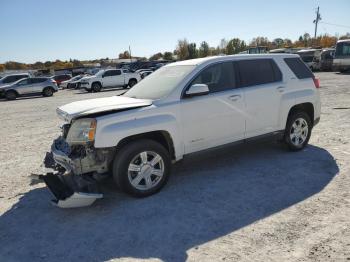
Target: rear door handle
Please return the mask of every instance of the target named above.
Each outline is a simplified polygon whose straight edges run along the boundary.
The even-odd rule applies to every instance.
[[[229,99],[232,101],[236,101],[240,99],[241,97],[241,95],[231,95],[233,96],[229,96]]]
[[[277,88],[278,91],[282,93],[283,91],[284,93],[285,87],[283,86],[281,86]]]

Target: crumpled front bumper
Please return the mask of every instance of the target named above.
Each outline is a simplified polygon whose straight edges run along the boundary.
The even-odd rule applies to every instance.
[[[39,178],[43,180],[55,198],[52,202],[57,206],[63,208],[72,208],[88,206],[92,204],[95,200],[104,197],[99,191],[97,185],[97,181],[91,173],[85,174],[80,173],[82,170],[79,164],[80,160],[78,159],[71,159],[69,155],[69,148],[65,148],[64,143],[62,150],[62,139],[56,139],[51,148],[51,152],[47,152],[44,162],[46,168],[51,168],[57,172],[46,173],[46,175],[40,175]],[[60,149],[57,146],[58,142],[61,142]]]

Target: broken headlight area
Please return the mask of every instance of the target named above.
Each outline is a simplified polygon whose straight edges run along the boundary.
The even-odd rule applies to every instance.
[[[98,190],[97,182],[106,177],[114,152],[114,148],[107,148],[97,149],[93,147],[92,143],[70,145],[64,137],[60,137],[53,142],[51,148],[51,152],[48,152],[44,160],[45,167],[53,169],[55,172],[41,176],[41,178],[56,198],[53,202],[60,207],[79,207],[92,204],[96,199],[102,197]]]

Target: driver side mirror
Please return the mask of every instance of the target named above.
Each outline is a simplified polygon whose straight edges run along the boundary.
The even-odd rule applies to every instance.
[[[209,90],[208,85],[204,84],[193,84],[186,92],[186,97],[191,97],[196,96],[205,95],[209,93]]]

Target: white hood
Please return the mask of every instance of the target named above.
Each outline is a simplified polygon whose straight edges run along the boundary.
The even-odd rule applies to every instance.
[[[121,96],[114,96],[111,97],[92,99],[74,102],[65,105],[57,108],[57,114],[66,121],[70,122],[73,119],[80,116],[92,114],[102,112],[122,110],[122,109],[139,107],[148,106],[152,104],[152,100],[138,99]]]

